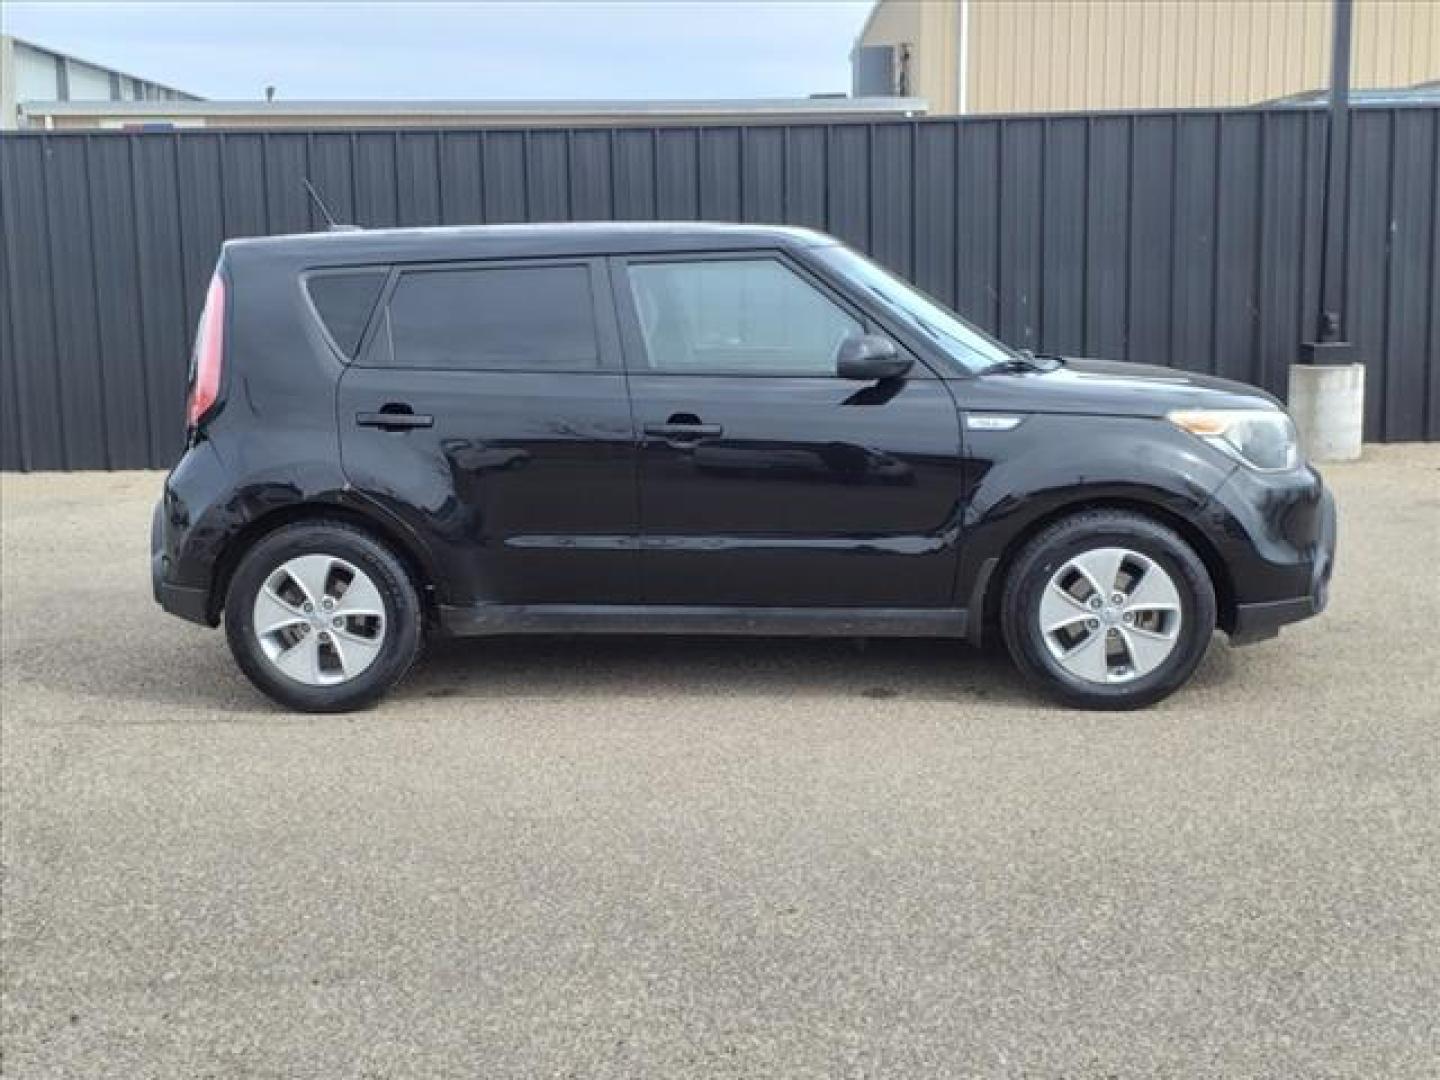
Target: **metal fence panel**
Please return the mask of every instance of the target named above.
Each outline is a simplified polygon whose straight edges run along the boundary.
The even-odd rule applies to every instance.
[[[1318,288],[1324,117],[1313,109],[1200,111],[715,127],[269,132],[23,132],[0,135],[0,396],[0,467],[10,470],[168,466],[179,450],[189,341],[222,238],[309,230],[324,226],[300,184],[308,175],[340,218],[372,227],[552,220],[703,219],[787,223],[822,228],[861,248],[1018,347],[1161,363],[1238,378],[1283,394],[1287,369],[1309,331]],[[1347,330],[1368,365],[1367,438],[1381,440],[1440,439],[1440,108],[1357,109],[1348,196]]]
[[[0,252],[0,351],[5,355],[0,367],[0,462],[11,469],[17,467],[22,460],[21,403],[17,366],[11,349],[15,338],[9,299],[14,281],[11,246],[7,241],[4,252]],[[0,171],[0,237],[11,237],[10,224],[14,216],[5,193],[9,190],[10,177],[8,171]],[[0,162],[0,170],[4,169],[8,162]]]
[[[1383,430],[1406,431],[1425,430],[1428,401],[1437,381],[1435,368],[1405,362],[1408,357],[1424,354],[1440,302],[1440,286],[1437,282],[1436,250],[1433,237],[1437,210],[1436,150],[1439,126],[1433,117],[1397,112],[1390,117],[1389,146],[1389,226],[1391,237],[1383,296],[1381,371],[1384,382],[1380,421]]]
[[[1083,119],[1059,118],[1046,121],[1041,200],[1038,212],[1042,221],[1040,322],[1041,336],[1047,349],[1072,356],[1084,351],[1086,295],[1085,284],[1088,185],[1087,166],[1088,126]]]
[[[6,140],[3,157],[4,183],[0,187],[5,203],[6,230],[4,243],[7,284],[4,297],[12,329],[3,367],[14,369],[16,422],[19,434],[20,461],[2,463],[7,468],[64,469],[88,464],[70,460],[65,452],[58,383],[61,377],[70,378],[69,358],[56,347],[54,285],[47,204],[46,144],[38,140]]]

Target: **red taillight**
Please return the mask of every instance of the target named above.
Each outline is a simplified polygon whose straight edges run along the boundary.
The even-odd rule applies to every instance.
[[[225,286],[222,278],[218,272],[211,279],[204,308],[201,314],[195,346],[195,362],[187,413],[187,425],[193,429],[213,406],[218,398],[223,361],[225,312]]]

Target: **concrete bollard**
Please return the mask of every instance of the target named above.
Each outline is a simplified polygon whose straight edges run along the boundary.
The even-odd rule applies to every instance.
[[[1310,460],[1317,462],[1340,462],[1357,460],[1361,457],[1364,411],[1364,364],[1356,363],[1343,365],[1297,364],[1290,366],[1288,408],[1295,422],[1302,450]]]

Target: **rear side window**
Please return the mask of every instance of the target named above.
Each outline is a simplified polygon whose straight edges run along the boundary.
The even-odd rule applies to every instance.
[[[305,283],[311,302],[334,343],[346,357],[354,358],[372,311],[386,280],[387,272],[383,270],[343,271],[310,275]]]
[[[388,324],[393,366],[439,369],[577,371],[598,368],[600,357],[589,267],[578,265],[508,266],[408,272],[400,278],[388,305]]]

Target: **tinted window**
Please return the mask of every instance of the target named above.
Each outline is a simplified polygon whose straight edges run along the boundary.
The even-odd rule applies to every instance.
[[[703,373],[835,375],[837,348],[845,338],[863,333],[858,321],[779,261],[772,259],[735,259],[729,260],[631,264],[629,272],[649,367],[656,370]]]
[[[346,356],[353,357],[388,274],[385,270],[331,273],[310,276],[306,284],[311,301],[334,342]]]
[[[400,280],[388,308],[394,364],[401,367],[494,370],[579,370],[596,368],[599,356],[589,272],[585,266],[519,266],[406,273]]]

